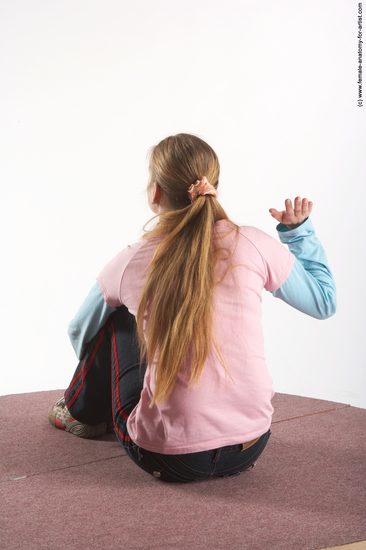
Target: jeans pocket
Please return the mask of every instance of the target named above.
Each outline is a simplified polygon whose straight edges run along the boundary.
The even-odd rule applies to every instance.
[[[231,453],[222,454],[221,457],[216,466],[214,474],[215,477],[225,477],[235,475],[239,475],[244,471],[253,469],[256,465],[257,460],[264,450],[266,446],[271,433],[269,429],[265,434],[263,434],[255,444],[249,447],[244,451],[236,451],[235,453]]]
[[[142,452],[145,456],[146,463],[150,463],[153,475],[160,478],[162,481],[183,482],[187,482],[198,481],[206,479],[210,476],[204,471],[196,470],[182,460],[181,457],[186,455],[166,455],[158,453],[147,452],[143,449]]]

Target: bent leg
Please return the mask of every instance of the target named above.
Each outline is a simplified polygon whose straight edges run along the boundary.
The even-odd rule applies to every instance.
[[[105,324],[88,344],[83,358],[79,363],[72,379],[64,394],[66,405],[73,417],[81,422],[88,424],[95,424],[106,421],[113,423],[117,437],[123,445],[131,445],[131,440],[127,432],[126,424],[128,416],[139,401],[146,369],[146,363],[139,364],[139,353],[135,329],[136,325],[135,318],[128,310],[126,306],[121,306],[112,313]]]
[[[100,423],[105,421],[112,422],[111,396],[110,344],[108,332],[106,323],[88,344],[82,360],[79,362],[70,384],[64,393],[65,401],[67,407],[73,417],[83,423],[92,425]]]
[[[113,315],[110,324],[111,352],[112,392],[112,404],[114,428],[117,437],[125,448],[134,445],[128,433],[126,423],[127,425],[128,416],[139,402],[146,370],[146,364],[144,361],[140,366],[138,344],[136,332],[136,321],[134,315],[129,312],[127,308],[119,308]]]

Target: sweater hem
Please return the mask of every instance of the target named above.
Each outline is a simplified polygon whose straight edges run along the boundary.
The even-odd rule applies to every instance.
[[[261,436],[269,430],[270,426],[266,429],[260,429],[252,432],[244,436],[240,435],[235,435],[217,440],[211,440],[203,444],[199,443],[190,446],[168,447],[158,448],[132,438],[131,433],[130,436],[133,442],[141,448],[154,453],[173,455],[178,454],[187,454],[205,451],[209,451],[226,446],[228,446],[245,443]]]

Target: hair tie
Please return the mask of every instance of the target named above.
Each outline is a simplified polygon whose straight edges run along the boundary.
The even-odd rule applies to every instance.
[[[197,179],[195,184],[191,184],[188,190],[188,193],[192,204],[194,202],[198,195],[210,195],[217,196],[217,191],[211,184],[204,175],[202,179]]]

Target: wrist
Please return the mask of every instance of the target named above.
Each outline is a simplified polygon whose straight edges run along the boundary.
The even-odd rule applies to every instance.
[[[308,217],[303,220],[303,221],[296,224],[287,224],[285,225],[289,228],[287,229],[292,229],[297,227],[303,224],[308,218]]]

